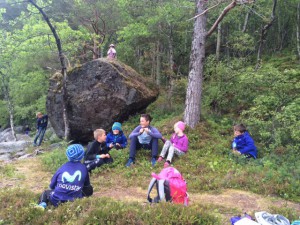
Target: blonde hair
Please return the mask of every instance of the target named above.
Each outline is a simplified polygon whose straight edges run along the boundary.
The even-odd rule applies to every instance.
[[[97,140],[98,136],[103,136],[101,135],[105,134],[105,130],[103,129],[96,129],[94,132],[94,139]]]
[[[41,112],[37,112],[36,115],[37,116],[39,116],[43,114]]]

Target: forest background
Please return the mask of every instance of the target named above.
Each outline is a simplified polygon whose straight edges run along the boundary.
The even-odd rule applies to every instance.
[[[200,161],[215,154],[226,155],[228,150],[224,142],[229,142],[233,124],[240,122],[245,123],[259,148],[259,160],[251,162],[247,170],[236,172],[234,166],[224,163],[219,156],[213,155],[213,159],[207,166],[211,173],[216,173],[221,177],[234,171],[230,180],[224,186],[242,188],[264,194],[270,193],[282,198],[299,202],[300,190],[300,171],[299,166],[300,144],[300,124],[299,120],[300,100],[299,91],[300,79],[300,4],[298,0],[274,0],[240,1],[207,1],[207,28],[211,27],[229,3],[239,2],[223,19],[212,34],[206,38],[201,105],[201,119],[197,126],[189,132],[191,149],[206,149],[196,153]],[[157,127],[163,127],[172,118],[182,118],[191,68],[193,33],[197,1],[179,0],[69,0],[45,1],[34,1],[45,11],[60,38],[68,70],[96,58],[105,57],[109,44],[115,44],[119,60],[131,66],[141,74],[153,80],[161,90],[160,98],[148,109],[157,120]],[[45,104],[50,76],[61,69],[54,37],[41,15],[29,1],[0,1],[0,73],[1,77],[0,112],[0,126],[8,127],[12,118],[16,125],[30,125],[33,129],[37,110],[45,113]],[[217,189],[225,183],[217,179],[213,181],[208,178],[202,181],[202,190]],[[254,183],[247,182],[240,176],[250,176],[256,174]],[[181,169],[192,178],[200,171]],[[191,183],[192,192],[197,183]],[[261,186],[260,182],[269,183]],[[237,165],[243,167],[243,163]]]

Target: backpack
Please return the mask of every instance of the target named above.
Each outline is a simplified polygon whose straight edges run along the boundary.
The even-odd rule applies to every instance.
[[[173,167],[167,167],[162,170],[158,175],[154,173],[151,174],[153,178],[150,182],[148,189],[147,199],[150,203],[155,202],[153,203],[157,203],[161,201],[168,201],[172,202],[176,204],[183,204],[186,206],[188,205],[188,201],[187,186],[185,181],[179,171]],[[154,186],[155,185],[156,185],[157,191],[157,195],[153,200],[150,196],[151,191]]]

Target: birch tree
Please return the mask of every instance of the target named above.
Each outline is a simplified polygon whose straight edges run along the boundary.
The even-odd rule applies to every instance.
[[[69,140],[69,136],[70,132],[66,104],[67,98],[67,86],[66,82],[67,76],[67,70],[65,61],[65,57],[64,57],[60,39],[55,29],[47,15],[42,8],[37,5],[34,0],[28,0],[28,2],[34,6],[39,12],[43,17],[50,29],[55,39],[57,47],[58,53],[59,58],[61,66],[61,73],[63,77],[63,89],[63,100],[62,102],[63,114],[65,137],[63,137],[67,140]]]

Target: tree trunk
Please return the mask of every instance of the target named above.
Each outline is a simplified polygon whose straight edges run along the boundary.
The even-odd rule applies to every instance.
[[[155,82],[156,78],[155,72],[156,64],[156,46],[154,43],[151,48],[151,77],[153,82]]]
[[[244,33],[246,31],[249,19],[250,11],[248,11],[245,17],[245,19],[242,31]]]
[[[93,40],[93,59],[98,59],[100,54],[99,53],[98,42],[96,37],[94,37]]]
[[[300,2],[298,3],[297,12],[297,24],[296,22],[297,28],[297,47],[299,62],[300,60],[300,24],[299,26],[300,22]]]
[[[216,60],[219,61],[220,55],[221,38],[221,23],[218,24],[217,32],[218,30],[217,37],[216,52]]]
[[[63,137],[67,140],[69,140],[69,134],[70,134],[68,117],[67,112],[66,106],[67,98],[67,86],[66,82],[67,74],[65,62],[61,44],[60,39],[55,29],[51,23],[48,17],[45,13],[42,8],[41,8],[32,0],[28,0],[28,2],[32,4],[34,7],[38,9],[38,10],[42,15],[44,19],[47,23],[53,34],[54,38],[55,38],[58,51],[58,53],[61,65],[61,73],[63,77],[63,99],[62,103],[63,111],[64,124],[65,132],[65,137]]]
[[[203,76],[203,68],[205,56],[205,51],[206,29],[206,22],[207,24],[206,14],[195,18],[194,29],[192,47],[191,51],[190,60],[190,69],[188,79],[188,84],[185,105],[184,120],[189,127],[195,128],[200,119],[201,103],[202,84]],[[199,0],[197,4],[197,14],[202,13],[206,8],[207,1],[203,0]]]
[[[277,0],[273,0],[273,7],[270,22],[268,23],[263,27],[261,31],[260,38],[259,46],[257,56],[257,61],[255,69],[257,71],[261,64],[261,56],[264,43],[265,42],[268,30],[272,25],[274,21],[275,17],[275,11],[277,3]]]
[[[1,71],[1,78],[3,86],[3,93],[5,101],[6,101],[9,114],[11,130],[12,135],[14,139],[14,141],[17,141],[16,132],[15,134],[14,125],[14,112],[13,105],[11,101],[9,91],[8,82],[5,81],[5,76]]]
[[[161,66],[161,62],[160,47],[160,42],[158,39],[157,43],[157,47],[156,62],[156,83],[159,87],[160,86],[161,74],[160,75]]]
[[[172,107],[172,99],[174,86],[175,80],[174,82],[175,77],[174,70],[174,57],[173,40],[173,32],[172,25],[168,25],[170,26],[170,32],[168,41],[169,47],[168,45],[169,57],[169,68],[170,72],[169,77],[169,81],[167,99],[168,108],[171,109]]]

